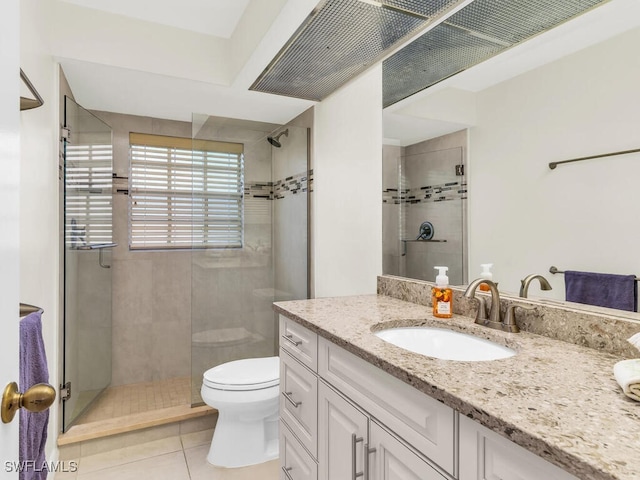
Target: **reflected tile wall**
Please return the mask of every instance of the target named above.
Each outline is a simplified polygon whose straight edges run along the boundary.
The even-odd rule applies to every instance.
[[[467,236],[465,227],[466,219],[466,186],[465,177],[455,176],[455,164],[466,164],[466,130],[402,148],[388,145],[383,146],[383,271],[389,274],[429,280],[435,279],[436,272],[433,267],[437,265],[449,266],[449,276],[452,284],[463,283],[467,277],[466,254]],[[446,243],[429,242],[425,243],[407,241],[405,246],[401,239],[412,240],[418,238],[420,225],[425,221],[430,221],[434,227],[434,239],[446,240]]]

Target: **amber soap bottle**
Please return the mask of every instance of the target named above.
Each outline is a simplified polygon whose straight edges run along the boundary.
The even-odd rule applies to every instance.
[[[439,271],[436,277],[436,285],[432,290],[432,294],[433,316],[440,318],[451,318],[453,315],[453,298],[452,291],[449,287],[449,280],[447,275],[448,267],[444,266],[433,267]]]

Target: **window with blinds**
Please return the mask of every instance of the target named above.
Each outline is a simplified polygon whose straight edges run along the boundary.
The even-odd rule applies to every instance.
[[[66,144],[65,149],[65,240],[68,248],[78,248],[90,245],[112,243],[112,146],[100,144],[80,145]]]
[[[130,133],[130,176],[129,207],[130,227],[129,244],[131,249],[170,249],[211,247],[222,248],[240,248],[243,242],[243,144],[209,141],[144,134]]]

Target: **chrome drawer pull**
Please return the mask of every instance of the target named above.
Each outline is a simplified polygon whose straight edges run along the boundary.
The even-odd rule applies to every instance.
[[[363,442],[363,437],[356,437],[355,432],[352,436],[352,480],[356,480],[358,478],[364,476],[364,472],[357,472],[356,461],[356,446],[358,442]]]
[[[369,455],[376,452],[376,448],[370,448],[368,443],[367,442],[364,446],[364,450],[366,455],[364,459],[364,480],[370,480],[369,461]]]
[[[287,478],[289,480],[293,480],[293,478],[290,474],[289,471],[293,470],[292,469],[292,467],[287,467],[283,466],[282,469],[282,470]]]
[[[289,334],[286,334],[281,337],[283,338],[292,344],[297,347],[302,344],[302,341],[300,340],[295,340],[293,339],[293,335]]]
[[[292,392],[282,392],[282,395],[296,408],[302,404],[301,400],[297,402],[293,400],[291,396],[292,394]]]

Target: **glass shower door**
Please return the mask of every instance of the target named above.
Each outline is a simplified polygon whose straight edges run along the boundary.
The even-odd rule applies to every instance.
[[[64,382],[68,394],[63,403],[63,432],[67,430],[73,423],[111,382],[111,340],[112,276],[110,267],[112,240],[112,131],[109,126],[69,98],[65,96],[64,186]]]

